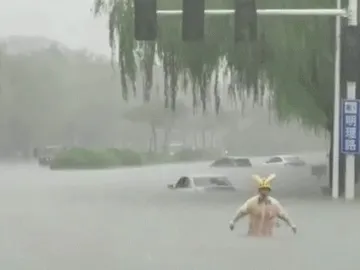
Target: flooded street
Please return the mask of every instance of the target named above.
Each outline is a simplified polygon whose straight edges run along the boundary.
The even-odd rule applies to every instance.
[[[332,201],[317,195],[310,190],[294,198],[281,192],[278,197],[287,208],[299,229],[298,234],[294,236],[284,224],[276,231],[276,237],[269,239],[257,239],[244,237],[247,227],[247,220],[240,221],[234,232],[228,230],[228,222],[236,209],[250,194],[240,192],[229,194],[188,194],[167,190],[165,185],[172,182],[184,171],[191,171],[204,165],[169,165],[119,170],[56,172],[30,165],[4,166],[0,168],[0,268],[6,270],[95,270],[142,269],[167,270],[171,269],[190,270],[246,269],[293,270],[316,269],[336,270],[340,269],[355,270],[360,262],[358,252],[360,217],[360,205],[357,201],[350,203]],[[313,189],[318,186],[314,183]]]

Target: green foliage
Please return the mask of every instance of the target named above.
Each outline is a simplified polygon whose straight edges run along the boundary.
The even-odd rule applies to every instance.
[[[116,160],[118,160],[120,165],[123,166],[132,166],[136,165],[137,166],[142,165],[142,163],[143,163],[141,154],[135,152],[129,149],[121,149],[112,148],[107,150],[107,152],[108,152],[114,156]]]
[[[93,150],[81,148],[72,148],[74,149],[65,150],[57,154],[51,161],[50,168],[54,170],[79,169],[104,169],[120,167],[138,166],[155,164],[177,162],[189,162],[207,160],[217,158],[219,153],[218,153],[212,149],[198,149],[194,150],[190,149],[184,149],[171,156],[167,153],[140,153],[127,149],[117,149],[113,148],[102,150]]]
[[[75,149],[66,150],[56,155],[52,161],[50,165],[50,169],[101,169],[118,167],[125,166],[138,166],[142,165],[142,159],[140,155],[130,150],[126,149],[122,150],[116,149],[96,150],[92,150],[80,148],[73,148]]]

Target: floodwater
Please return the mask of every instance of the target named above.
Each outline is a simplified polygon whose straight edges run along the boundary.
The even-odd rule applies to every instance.
[[[278,198],[285,205],[300,230],[296,236],[283,224],[276,232],[276,236],[269,239],[245,238],[247,220],[240,221],[232,233],[228,228],[228,222],[236,209],[248,196],[245,192],[214,194],[192,194],[166,190],[165,185],[176,180],[172,175],[204,165],[171,165],[119,170],[56,172],[30,165],[9,165],[0,167],[0,269],[13,270],[115,270],[123,269],[190,270],[246,269],[295,270],[313,269],[336,270],[340,269],[357,270],[360,263],[358,251],[360,219],[358,202],[332,201],[305,189],[295,198],[280,192]],[[314,182],[313,189],[319,188]]]

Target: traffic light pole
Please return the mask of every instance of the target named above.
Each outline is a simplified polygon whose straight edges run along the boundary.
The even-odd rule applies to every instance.
[[[357,16],[358,10],[358,0],[349,0],[348,9],[342,9],[341,0],[337,0],[337,4],[336,9],[258,9],[257,14],[261,16],[336,16],[335,51],[334,80],[334,113],[333,136],[332,180],[332,197],[336,199],[339,197],[339,168],[340,146],[340,116],[341,118],[340,105],[341,97],[340,90],[341,52],[341,17],[348,17],[350,26],[358,26],[358,20]],[[355,155],[346,155],[345,178],[345,198],[350,200],[354,199],[355,193]],[[205,10],[205,14],[210,15],[227,15],[234,14],[236,10],[230,9],[217,9],[213,10]],[[348,81],[347,84],[347,99],[356,99],[356,82]],[[182,10],[157,10],[157,15],[182,15]]]
[[[338,8],[340,9],[258,9],[257,12],[258,15],[279,16],[297,16],[295,15],[302,16],[306,15],[313,16],[341,16],[346,17],[348,13],[347,10]],[[235,14],[235,10],[231,9],[215,9],[211,10],[205,10],[205,14],[210,15],[228,15]],[[182,15],[182,10],[157,10],[157,15]]]

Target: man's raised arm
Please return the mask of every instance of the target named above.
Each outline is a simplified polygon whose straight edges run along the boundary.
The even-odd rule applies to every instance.
[[[238,209],[236,212],[236,213],[232,220],[230,220],[229,225],[230,229],[233,230],[235,226],[235,223],[239,220],[245,216],[250,212],[248,212],[249,204],[249,200],[248,200],[240,207]]]
[[[290,217],[283,207],[278,201],[277,204],[278,208],[279,206],[279,211],[278,218],[284,221],[292,230],[295,234],[297,231],[297,229],[295,225],[290,218]]]

